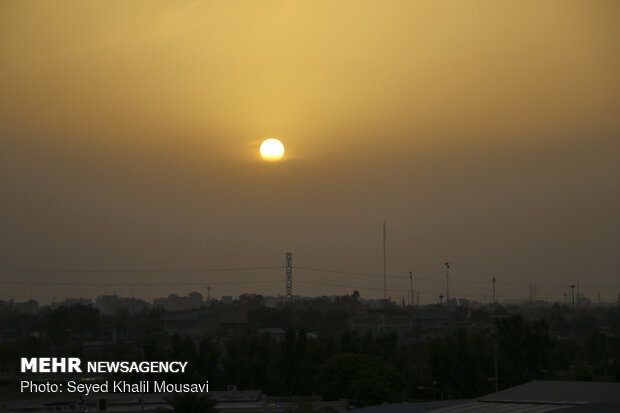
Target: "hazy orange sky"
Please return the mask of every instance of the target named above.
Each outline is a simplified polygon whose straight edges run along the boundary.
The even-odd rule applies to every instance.
[[[400,302],[408,287],[408,272],[413,268],[422,302],[434,302],[445,289],[443,261],[452,262],[452,295],[484,300],[494,275],[502,298],[527,297],[530,283],[537,283],[537,297],[560,300],[570,284],[578,281],[589,298],[615,301],[620,290],[620,167],[620,3],[613,1],[131,1],[9,1],[0,2],[0,278],[3,298],[94,296],[109,292],[132,293],[145,298],[213,286],[214,296],[254,292],[273,295],[284,292],[284,270],[125,273],[31,272],[23,269],[160,269],[283,266],[285,251],[293,252],[294,266],[382,274],[382,222],[386,220],[388,268],[389,278],[389,295]],[[343,295],[358,287],[363,297],[383,297],[381,277],[299,270],[294,273],[295,295]],[[261,140],[276,136],[286,147],[285,161],[266,164],[257,153]],[[108,283],[117,285],[53,285],[41,283]],[[270,283],[234,285],[235,281],[275,281]],[[177,286],[141,285],[179,281]]]

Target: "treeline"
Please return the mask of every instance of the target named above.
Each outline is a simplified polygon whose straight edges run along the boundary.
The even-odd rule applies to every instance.
[[[230,383],[241,389],[260,389],[270,395],[289,396],[320,395],[327,399],[347,398],[360,406],[408,400],[425,400],[444,397],[451,399],[475,397],[493,392],[495,388],[495,365],[497,359],[498,387],[502,389],[537,379],[554,379],[620,381],[620,338],[593,332],[582,341],[550,338],[548,323],[544,320],[528,321],[520,315],[498,318],[493,332],[474,332],[460,329],[430,340],[401,341],[396,334],[377,336],[345,331],[338,337],[309,338],[305,330],[287,329],[284,339],[278,340],[250,328],[240,336],[219,342],[206,338],[200,341],[174,336],[165,341],[153,339],[145,341],[145,354],[148,360],[189,360],[192,380],[209,380],[213,389],[223,389]],[[177,381],[189,379],[176,376]]]
[[[247,303],[248,327],[232,336],[192,338],[166,334],[161,327],[161,313],[153,311],[135,314],[123,313],[104,317],[94,308],[81,305],[63,307],[34,316],[14,315],[2,319],[2,329],[25,332],[18,337],[0,342],[0,372],[17,373],[19,357],[52,356],[78,356],[86,360],[180,360],[189,362],[188,374],[149,378],[180,382],[197,382],[208,380],[211,390],[223,390],[232,383],[240,389],[259,389],[270,396],[295,396],[320,395],[327,399],[347,398],[359,406],[408,400],[450,399],[475,397],[493,392],[496,385],[501,389],[537,379],[620,381],[620,314],[617,307],[574,313],[562,305],[534,314],[514,314],[514,310],[479,310],[468,317],[484,321],[483,328],[459,328],[457,320],[466,317],[464,309],[453,309],[453,324],[448,323],[445,330],[430,337],[422,333],[410,336],[359,334],[346,328],[347,315],[359,310],[355,297],[348,297],[330,307],[284,306],[274,309],[265,308],[256,303]],[[271,335],[257,327],[280,327],[285,329],[284,336]],[[99,340],[99,346],[92,347],[93,340]]]

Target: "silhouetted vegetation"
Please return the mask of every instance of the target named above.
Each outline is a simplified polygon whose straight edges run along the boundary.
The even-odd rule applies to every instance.
[[[43,310],[36,316],[7,311],[1,314],[2,331],[13,336],[0,342],[0,369],[4,372],[17,372],[19,356],[78,355],[86,360],[182,360],[189,362],[187,375],[152,375],[152,379],[189,382],[209,381],[211,390],[223,390],[232,383],[240,389],[259,389],[272,396],[322,396],[326,399],[346,398],[358,406],[417,399],[452,398],[474,397],[493,392],[495,388],[495,363],[497,363],[497,384],[500,389],[537,379],[620,381],[620,310],[615,307],[602,307],[573,311],[561,304],[542,308],[488,306],[443,308],[437,306],[372,309],[361,304],[358,296],[352,295],[336,300],[319,299],[296,302],[271,308],[264,307],[259,297],[249,297],[229,305],[217,304],[217,312],[244,310],[248,322],[218,330],[215,334],[198,336],[171,334],[162,327],[162,311],[125,312],[104,316],[92,307],[81,305]],[[375,316],[382,320],[391,316],[414,320],[442,321],[438,329],[429,324],[398,334],[394,331],[361,333],[347,328],[351,317],[360,314]],[[203,402],[177,399],[174,411],[185,411],[182,403]]]

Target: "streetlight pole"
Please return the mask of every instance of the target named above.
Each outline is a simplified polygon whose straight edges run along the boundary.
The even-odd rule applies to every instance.
[[[445,262],[446,272],[446,295],[447,305],[449,306],[450,295],[449,288],[449,270],[450,266],[449,262]]]
[[[498,375],[498,371],[497,352],[497,337],[494,337],[494,364],[495,384],[495,392],[498,392],[498,379],[499,381]]]
[[[574,293],[575,285],[570,285],[571,290],[571,294],[572,310],[574,313],[575,309],[575,300]]]

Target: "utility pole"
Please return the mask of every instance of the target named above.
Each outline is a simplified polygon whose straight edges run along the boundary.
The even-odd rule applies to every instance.
[[[410,298],[409,296],[410,305],[413,306],[414,304],[414,294],[412,282],[413,278],[412,273],[412,271],[409,272],[410,278]]]
[[[130,313],[133,314],[134,312],[134,300],[135,302],[134,293],[134,286],[132,283],[131,288],[131,306]]]
[[[441,294],[439,296],[440,301],[440,305],[443,305],[443,300],[444,296],[445,295]]]
[[[575,285],[570,285],[571,290],[571,294],[572,310],[574,313],[575,309]]]
[[[211,286],[207,286],[207,303],[209,303],[211,299]]]
[[[449,270],[450,266],[449,262],[445,262],[446,272],[446,295],[447,305],[449,306],[450,297],[449,288]]]
[[[492,278],[493,290],[493,304],[495,307],[496,301],[496,293],[495,295],[496,289],[495,290],[496,282],[496,277],[494,277]]]
[[[497,336],[495,336],[494,339],[494,364],[495,384],[495,392],[498,392],[498,372],[497,353],[498,348],[497,343]]]

